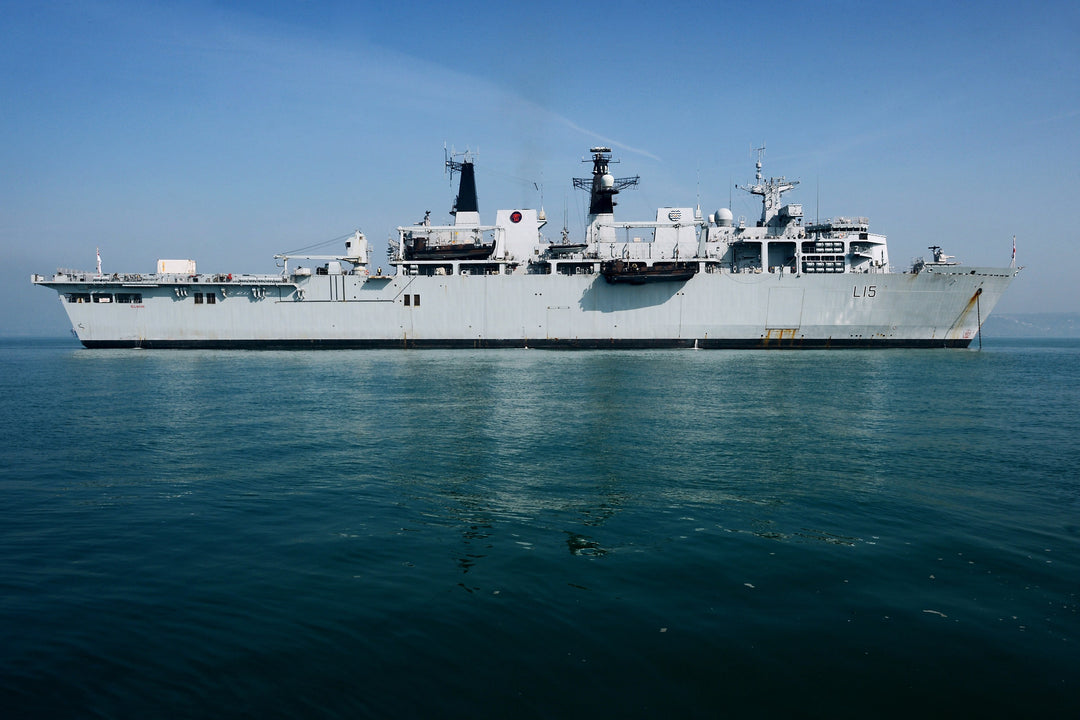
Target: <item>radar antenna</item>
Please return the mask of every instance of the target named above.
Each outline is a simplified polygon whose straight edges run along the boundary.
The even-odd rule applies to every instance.
[[[762,176],[761,172],[762,168],[762,162],[766,148],[766,143],[763,142],[762,146],[758,148],[751,148],[751,154],[757,153],[756,170],[756,179],[761,182]]]
[[[453,183],[454,175],[455,172],[461,172],[465,164],[473,165],[475,157],[480,150],[472,151],[467,148],[462,152],[457,152],[452,146],[448,149],[444,143],[444,162],[445,168],[444,172],[449,175],[450,182]],[[460,157],[461,160],[455,159]]]
[[[613,214],[613,209],[616,204],[612,197],[621,190],[638,185],[641,176],[616,178],[611,175],[608,168],[609,164],[620,162],[611,158],[611,149],[606,147],[594,147],[589,150],[592,155],[591,160],[583,158],[582,162],[592,162],[593,166],[592,178],[573,178],[574,188],[590,190],[590,215]]]

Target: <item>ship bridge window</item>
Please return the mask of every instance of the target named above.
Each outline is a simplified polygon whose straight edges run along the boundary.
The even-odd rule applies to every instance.
[[[87,303],[91,302],[91,297],[89,293],[67,293],[65,296],[66,301],[70,303]]]
[[[142,297],[140,293],[118,294],[116,296],[116,302],[124,304],[138,304],[142,303]]]

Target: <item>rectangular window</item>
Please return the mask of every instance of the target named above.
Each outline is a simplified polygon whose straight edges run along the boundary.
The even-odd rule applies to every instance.
[[[128,294],[118,294],[116,296],[116,302],[122,304],[138,304],[142,303],[142,298],[140,293]]]
[[[90,303],[90,293],[68,293],[66,296],[67,301],[70,303]]]
[[[203,293],[197,291],[194,295],[194,304],[203,304]]]
[[[111,303],[113,299],[112,294],[108,293],[93,293],[93,302],[98,303]]]
[[[207,304],[216,304],[216,297],[215,293],[207,293],[206,300]]]
[[[416,308],[420,306],[420,296],[419,294],[415,294],[414,296],[413,294],[413,304]]]
[[[411,302],[411,296],[407,294],[405,295],[404,296],[404,305],[406,306],[410,306]]]

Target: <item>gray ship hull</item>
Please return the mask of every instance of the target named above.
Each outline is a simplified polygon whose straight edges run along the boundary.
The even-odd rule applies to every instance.
[[[609,284],[598,274],[399,275],[384,277],[343,274],[290,278],[176,279],[149,284],[83,277],[35,277],[33,282],[57,289],[80,342],[88,348],[508,348],[735,348],[968,347],[1019,269],[931,265],[917,273],[788,274],[721,271],[711,266],[684,282],[631,285]],[[216,296],[213,304],[191,302],[196,293]]]

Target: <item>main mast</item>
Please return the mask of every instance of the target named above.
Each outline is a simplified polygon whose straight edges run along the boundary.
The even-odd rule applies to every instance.
[[[590,204],[587,222],[589,239],[594,239],[599,228],[614,221],[613,213],[615,204],[614,196],[622,189],[638,185],[640,176],[617,178],[610,174],[608,165],[611,161],[611,149],[606,147],[591,147],[593,169],[591,178],[574,178],[573,183],[576,188],[590,190]]]
[[[776,178],[763,179],[762,168],[762,159],[765,149],[764,145],[756,150],[758,157],[756,164],[756,183],[750,187],[742,186],[736,186],[743,190],[762,197],[762,214],[758,225],[763,227],[775,224],[772,220],[780,211],[782,194],[791,190],[798,185],[799,181],[789,181],[783,176]]]

